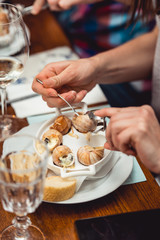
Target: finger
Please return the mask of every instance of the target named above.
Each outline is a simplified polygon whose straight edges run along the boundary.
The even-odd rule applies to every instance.
[[[97,116],[104,117],[111,116],[116,113],[121,111],[121,109],[120,108],[116,108],[112,107],[113,108],[106,108],[98,110],[97,110],[93,113]]]
[[[68,1],[64,0],[59,0],[59,6],[63,9],[68,9],[75,5],[80,4],[78,3],[83,3],[83,1],[81,0],[66,0]]]
[[[115,121],[113,120],[114,116],[113,116],[110,121],[107,127],[106,132],[106,138],[112,148],[112,149],[117,150],[123,150],[121,149],[120,148],[120,139],[118,138],[120,133],[124,131],[126,129],[132,127],[134,130],[135,128],[135,122],[134,118],[130,118],[124,119],[126,118],[119,119]]]
[[[36,81],[36,79],[38,79],[42,82],[43,82],[44,85],[44,82],[47,81],[45,80],[51,77],[53,77],[57,75],[55,70],[52,66],[52,64],[47,64],[41,71],[40,73],[35,76],[34,80]]]
[[[59,4],[59,0],[48,0],[48,2],[50,9],[54,11],[58,11],[62,10],[61,6]]]
[[[77,73],[76,69],[75,71],[74,63],[72,63],[76,61],[63,61],[63,62],[55,64],[49,64],[42,72],[43,74],[45,73],[49,73],[47,77],[44,75],[43,76],[43,77],[45,76],[44,86],[46,87],[59,88],[65,85],[69,85],[72,81],[72,83],[75,82],[77,83],[77,77],[78,79]]]
[[[137,118],[135,118],[131,116],[127,117],[119,118],[114,119],[116,118],[112,117],[109,123],[109,125],[111,129],[112,135],[116,135],[115,136],[126,129],[131,127],[135,128],[135,123],[137,123]]]
[[[31,13],[34,15],[38,14],[43,6],[45,2],[45,0],[35,0],[35,1],[32,8]]]
[[[47,102],[47,98],[44,96],[42,96],[43,101]]]
[[[125,113],[132,112],[132,113],[138,110],[138,107],[132,107],[118,108],[113,107],[109,108],[105,108],[100,110],[95,111],[94,114],[101,117],[110,117],[115,114],[118,113]]]
[[[127,118],[129,119],[121,118],[123,119],[118,119],[118,121],[114,121],[113,118],[115,117],[112,117],[107,127],[106,132],[106,137],[107,141],[112,149],[115,150],[120,150],[119,147],[120,141],[119,143],[118,134],[119,134],[129,127],[133,125],[134,127],[135,122],[133,118]]]
[[[135,144],[134,140],[135,138],[135,126],[131,126],[131,127],[125,129],[118,134],[117,133],[116,137],[112,138],[114,146],[120,151],[128,155],[134,155],[134,156],[136,155]]]
[[[104,148],[109,149],[107,150],[112,150],[112,148],[108,142],[107,142],[104,144]]]
[[[112,137],[110,124],[108,124],[106,131],[105,135],[106,133],[106,138],[108,145],[109,143],[110,148],[114,150],[114,146],[112,142]]]
[[[76,98],[74,99],[74,103],[78,103],[82,101],[86,95],[87,93],[87,91],[85,90],[83,90],[81,91],[76,94]]]
[[[57,95],[57,91],[55,89],[49,88],[44,88],[44,86],[36,81],[37,80],[33,80],[32,86],[32,90],[37,93],[43,96],[48,97],[56,97]]]
[[[62,87],[63,86],[69,84],[70,81],[72,80],[65,71],[65,69],[63,72],[57,75],[50,77],[43,82],[45,88],[53,88],[57,89]],[[67,76],[69,77],[66,77]]]
[[[56,97],[48,97],[46,98],[45,96],[44,100],[48,103],[46,104],[50,107],[63,107],[67,106],[66,102],[61,99],[62,98]],[[63,98],[71,104],[73,103],[75,98],[76,98],[76,92],[74,91],[70,91],[70,92],[62,94],[61,95]]]
[[[86,95],[86,91],[82,91],[77,94],[75,91],[69,91],[69,92],[61,94],[61,95],[65,100],[71,104],[73,104],[81,102],[81,101],[84,97]],[[63,100],[58,97],[45,97],[43,96],[44,101],[46,101],[48,106],[51,107],[65,107],[67,105]]]

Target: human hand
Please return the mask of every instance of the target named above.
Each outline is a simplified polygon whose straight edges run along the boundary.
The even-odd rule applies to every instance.
[[[33,4],[32,11],[30,12],[34,15],[37,15],[41,10],[43,6],[46,2],[46,0],[35,0]],[[49,0],[47,1],[50,9],[54,11],[59,11],[63,10],[63,8],[62,10],[59,4],[59,0]]]
[[[34,78],[32,85],[32,90],[42,95],[43,100],[46,101],[49,107],[61,107],[65,105],[61,99],[57,97],[57,92],[63,96],[68,102],[74,104],[82,101],[88,91],[90,91],[96,84],[96,68],[94,65],[94,60],[87,58],[89,59],[84,59],[68,61],[57,62],[51,63],[45,66],[43,70]],[[42,85],[36,81],[36,78],[40,79],[43,83]]]
[[[48,0],[48,4],[51,10],[55,11],[59,11],[66,10],[70,8],[75,5],[82,4],[87,4],[87,3],[89,4],[99,2],[104,0]],[[45,4],[46,0],[35,0],[33,6],[32,10],[32,14],[36,15],[37,14],[41,11],[43,5]]]
[[[125,153],[129,155],[138,155],[140,159],[147,168],[152,171],[156,173],[160,173],[160,126],[152,108],[147,105],[140,107],[115,108],[108,108],[96,111],[95,115],[103,117],[110,117],[110,121],[107,127],[106,132],[106,137],[107,141],[105,144],[105,148],[113,150],[118,150]]]

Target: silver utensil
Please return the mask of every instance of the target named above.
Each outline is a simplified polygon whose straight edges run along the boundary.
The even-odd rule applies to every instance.
[[[98,133],[100,131],[105,131],[106,127],[106,123],[105,118],[103,118],[93,115],[95,114],[91,111],[87,111],[89,112],[84,113],[88,115],[90,119],[94,121],[94,122],[98,128],[96,128],[96,131],[95,129],[94,133]],[[56,95],[63,100],[74,112],[78,117],[79,115],[76,111],[70,104],[70,103],[59,94]],[[40,79],[36,78],[36,81],[42,85],[43,85],[43,83]],[[98,127],[101,126],[103,127]]]
[[[74,112],[78,117],[79,115],[76,111],[67,100],[63,98],[60,94],[57,94],[57,96],[63,100]],[[43,85],[43,83],[40,79],[36,78],[36,81]]]
[[[105,131],[107,126],[106,123],[105,118],[97,117],[99,116],[94,115],[93,111],[89,111],[85,113],[88,114],[89,118],[93,120],[96,124],[98,128],[95,128],[97,129],[92,132],[97,133],[100,131]],[[98,127],[101,126],[103,127]]]
[[[67,100],[66,102],[66,98],[65,100],[60,94],[57,94],[59,98],[60,98],[64,101],[65,101],[68,106],[72,109],[77,116],[79,116],[79,115],[76,111],[70,104]]]
[[[31,13],[33,6],[33,5],[26,7],[22,4],[16,4],[17,7],[21,12],[23,16]],[[44,9],[48,8],[48,3],[47,3],[43,5],[41,9],[42,10],[46,10]]]

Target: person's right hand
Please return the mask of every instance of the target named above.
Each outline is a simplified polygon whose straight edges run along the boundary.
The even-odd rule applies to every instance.
[[[94,59],[91,58],[83,59],[68,61],[64,61],[51,63],[45,66],[43,70],[34,78],[32,86],[32,90],[42,95],[44,101],[46,101],[49,107],[61,107],[65,105],[63,101],[57,97],[57,93],[61,94],[67,101],[73,104],[78,103],[85,97],[86,93],[92,89],[96,84],[97,79],[99,79]],[[40,79],[43,83],[43,85],[36,81],[36,78]]]

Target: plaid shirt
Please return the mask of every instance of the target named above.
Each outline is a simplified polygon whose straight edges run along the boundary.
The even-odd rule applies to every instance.
[[[128,12],[128,8],[124,5],[115,1],[109,1],[107,2],[103,1],[93,4],[84,4],[76,6],[69,10],[62,12],[58,15],[58,19],[64,30],[68,36],[75,51],[81,58],[88,57],[92,56],[96,54],[116,47],[140,35],[153,29],[155,23],[153,20],[146,24],[140,20],[135,24],[130,25],[127,27],[127,23],[130,18],[130,16]],[[141,91],[147,90],[151,88],[151,81],[141,81],[132,84],[135,88]]]

